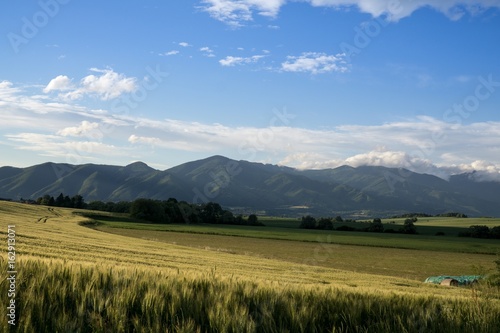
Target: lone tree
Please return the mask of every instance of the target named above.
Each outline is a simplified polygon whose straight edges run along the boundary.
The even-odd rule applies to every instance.
[[[482,225],[474,225],[469,227],[469,230],[471,234],[471,237],[476,238],[490,238],[490,230],[488,226]]]
[[[414,219],[410,218],[409,218],[405,220],[404,223],[403,227],[401,229],[401,233],[408,234],[417,234],[417,232],[416,228],[414,224]]]
[[[490,229],[490,237],[496,239],[500,239],[500,226],[495,226]],[[500,270],[500,259],[498,262],[499,268]]]
[[[201,218],[203,223],[209,223],[213,224],[220,223],[222,219],[222,216],[224,212],[220,204],[212,202],[209,202],[202,206],[201,213]]]
[[[235,224],[235,220],[236,220],[232,212],[226,210],[222,213],[221,218],[222,224]]]
[[[251,214],[250,216],[249,214],[247,221],[249,225],[258,225],[258,219],[256,215],[255,214]]]
[[[384,227],[380,218],[374,218],[372,222],[368,229],[368,231],[375,232],[382,232],[384,231]]]
[[[332,219],[326,218],[320,218],[317,223],[317,227],[318,229],[329,230],[333,230],[333,224],[331,220]]]
[[[84,198],[80,195],[76,195],[72,197],[71,200],[72,207],[75,208],[83,209],[85,205],[84,200]]]
[[[315,229],[316,227],[316,219],[313,217],[309,215],[307,216],[303,216],[301,221],[300,228],[309,229]]]
[[[159,202],[151,199],[136,199],[132,204],[130,210],[130,215],[135,218],[141,219],[155,223],[163,223],[167,222],[167,217],[163,208]]]

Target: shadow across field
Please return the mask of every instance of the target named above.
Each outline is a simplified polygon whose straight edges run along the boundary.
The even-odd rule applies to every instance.
[[[245,226],[225,225],[197,224],[156,224],[119,220],[95,219],[110,228],[142,230],[196,234],[217,235],[240,237],[294,241],[318,243],[327,237],[332,244],[405,249],[434,251],[494,255],[500,253],[500,240],[464,238],[453,236],[413,235],[361,232],[332,231],[328,230],[311,230],[283,227],[273,227],[268,225],[264,228],[258,228]]]
[[[9,225],[16,225],[16,249],[20,255],[15,265],[20,268],[16,285],[16,308],[20,310],[16,332],[318,332],[498,332],[500,316],[500,300],[463,288],[453,288],[414,281],[404,278],[404,274],[390,277],[336,269],[342,262],[342,255],[349,259],[346,263],[372,259],[379,269],[427,258],[435,270],[445,269],[446,259],[432,257],[437,251],[408,250],[331,244],[328,237],[341,237],[334,233],[310,233],[318,240],[306,242],[257,238],[171,232],[147,231],[148,235],[174,236],[180,244],[180,236],[196,237],[199,241],[213,237],[217,246],[232,249],[245,242],[255,252],[243,254],[196,248],[140,239],[142,229],[108,228],[104,224],[136,224],[132,222],[99,221],[73,214],[77,210],[56,208],[60,216],[53,216],[44,223],[33,223],[39,218],[48,214],[44,207],[14,203],[0,203],[0,234],[5,235]],[[463,267],[480,257],[495,258],[491,256],[446,252],[442,257]],[[307,260],[300,264],[276,258],[293,251]],[[276,257],[267,259],[251,254],[262,249],[272,250]],[[136,239],[99,231],[101,227],[117,232],[132,232]],[[6,278],[0,281],[0,294],[7,295],[11,284]],[[77,224],[85,220],[103,223],[96,228],[86,228]],[[264,227],[261,231],[278,236],[279,228]],[[13,331],[4,319],[0,324],[0,332]],[[7,259],[0,257],[0,266],[7,267]],[[414,260],[402,253],[414,254]],[[185,239],[193,246],[196,240]],[[314,265],[325,261],[325,267]],[[252,231],[239,227],[243,233]],[[306,252],[300,245],[309,246]],[[226,228],[233,232],[239,228]]]
[[[117,214],[102,212],[76,212],[73,214],[88,218],[89,219],[94,220],[97,222],[115,222],[136,223],[143,223],[142,221],[131,217],[126,214]]]
[[[428,276],[439,274],[475,274],[477,267],[482,267],[487,270],[493,269],[494,256],[481,254],[466,254],[437,251],[416,250],[335,244],[330,242],[328,237],[318,238],[318,242],[307,242],[273,239],[238,237],[223,235],[218,235],[170,232],[160,232],[152,230],[146,230],[111,228],[101,224],[96,230],[124,236],[178,245],[215,252],[245,255],[253,257],[278,260],[293,263],[305,264],[311,266],[332,268],[356,272],[406,278],[419,281],[423,281]]]

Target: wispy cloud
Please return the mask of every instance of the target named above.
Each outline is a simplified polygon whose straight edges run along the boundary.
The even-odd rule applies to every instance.
[[[227,56],[226,58],[219,60],[219,63],[223,66],[231,67],[233,66],[252,63],[256,63],[257,62],[261,59],[265,57],[265,55],[253,55],[255,56],[245,57],[241,57]]]
[[[306,52],[299,56],[288,56],[286,62],[281,63],[281,70],[288,72],[305,72],[313,74],[316,74],[332,72],[346,72],[349,70],[343,54],[329,55],[324,53]]]
[[[473,0],[469,1],[457,0],[401,0],[397,1],[385,0],[376,0],[372,1],[358,0],[351,1],[349,0],[312,0],[311,3],[316,6],[348,7],[354,5],[358,7],[360,11],[368,13],[376,17],[383,15],[387,16],[389,20],[397,21],[410,15],[417,10],[424,7],[430,7],[442,13],[452,20],[457,20],[467,13],[472,15],[476,15],[488,8],[500,8],[500,3],[496,0]]]
[[[86,108],[73,104],[63,103],[51,99],[45,95],[41,95],[33,94],[30,88],[16,86],[12,83],[8,81],[4,81],[0,83],[0,107],[2,111],[2,115],[6,118],[4,124],[8,123],[9,119],[15,119],[17,114],[17,116],[21,117],[23,112],[27,112],[32,115],[35,114],[60,113],[71,112],[82,112]],[[15,116],[12,118],[7,116]]]
[[[500,156],[499,152],[500,136],[500,123],[491,122],[457,126],[429,117],[420,117],[408,121],[391,123],[375,126],[362,126],[356,125],[340,126],[331,130],[313,130],[286,126],[262,128],[244,127],[233,128],[217,124],[212,125],[171,120],[157,121],[140,120],[136,126],[137,134],[129,138],[129,142],[136,144],[144,144],[173,149],[185,149],[188,142],[192,150],[208,151],[245,152],[254,151],[269,156],[282,156],[279,163],[300,168],[319,168],[334,167],[347,164],[352,166],[369,165],[378,165],[392,167],[402,167],[418,172],[434,174],[444,178],[451,174],[475,169],[490,173],[494,170],[500,170]],[[454,156],[445,155],[450,151],[456,152]],[[259,139],[264,137],[273,139],[264,141]]]
[[[20,133],[5,135],[9,140],[17,144],[17,149],[35,152],[41,156],[44,156],[52,159],[57,158],[61,159],[66,162],[77,164],[88,162],[86,161],[97,162],[101,159],[113,156],[120,156],[125,157],[131,153],[127,147],[118,147],[98,141],[84,141],[68,140],[61,136],[55,135],[49,135],[37,133]]]
[[[328,129],[309,129],[292,126],[288,123],[265,127],[234,126],[167,119],[160,120],[113,113],[105,110],[92,110],[70,102],[56,103],[49,97],[30,94],[26,89],[4,80],[0,85],[0,134],[0,144],[22,151],[28,151],[52,160],[79,163],[87,161],[102,162],[114,156],[119,160],[144,159],[151,163],[166,164],[164,157],[179,151],[205,156],[213,154],[222,154],[236,159],[253,160],[263,160],[299,168],[324,168],[345,165],[376,165],[407,168],[414,171],[432,174],[445,178],[451,174],[476,170],[476,180],[500,179],[500,122],[479,122],[467,124],[450,123],[443,120],[425,116],[377,125],[343,125]]]
[[[169,139],[168,140],[158,137],[153,137],[132,135],[128,139],[129,142],[136,146],[140,146],[144,145],[149,146],[154,148],[159,147],[159,148],[190,152],[209,152],[213,147],[209,144],[201,142],[194,142],[188,139],[189,138]]]
[[[497,0],[473,0],[469,1],[457,0],[398,0],[400,1],[389,0],[304,0],[313,6],[320,7],[330,7],[348,10],[353,7],[358,8],[361,12],[368,13],[375,17],[385,16],[392,21],[397,21],[410,15],[417,10],[424,7],[430,7],[442,13],[452,20],[458,20],[466,14],[477,15],[490,8],[500,8],[500,2]],[[210,16],[231,26],[236,27],[243,25],[246,22],[252,21],[255,13],[259,15],[273,18],[277,16],[282,6],[294,1],[278,0],[201,0],[203,10],[207,12]]]
[[[286,0],[203,0],[202,3],[203,4],[202,9],[208,13],[214,18],[234,27],[241,26],[243,22],[253,21],[253,12],[256,11],[259,15],[273,18],[276,17],[282,5],[286,4]]]
[[[204,55],[208,57],[215,57],[214,51],[209,47],[202,47],[198,50],[201,51],[203,54]]]
[[[161,56],[171,56],[176,55],[180,53],[178,50],[173,50],[163,53],[158,54]]]

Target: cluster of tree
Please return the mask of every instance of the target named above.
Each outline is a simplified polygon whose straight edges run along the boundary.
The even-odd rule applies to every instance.
[[[448,217],[463,218],[467,218],[469,217],[465,214],[456,212],[448,212],[450,213],[437,214],[436,217]]]
[[[356,222],[353,220],[345,220],[340,216],[336,216],[335,218],[329,217],[323,217],[316,219],[309,215],[301,217],[301,223],[299,227],[305,229],[309,229],[330,230],[334,230],[334,223],[343,222]]]
[[[417,221],[417,217],[408,218],[405,220],[404,225],[400,228],[396,230],[392,229],[385,229],[383,224],[380,218],[376,218],[366,227],[362,228],[358,228],[350,226],[344,225],[335,228],[333,222],[354,222],[356,221],[348,220],[344,221],[339,215],[335,218],[321,218],[317,220],[313,217],[309,215],[302,217],[300,226],[298,227],[305,229],[319,229],[326,230],[349,231],[389,233],[417,234],[417,230],[414,223]]]
[[[390,229],[384,230],[384,232],[391,233],[413,234],[418,234],[417,229],[414,223],[418,220],[416,217],[412,217],[414,218],[409,218],[405,219],[403,226],[397,230]]]
[[[37,204],[42,205],[58,207],[77,208],[82,209],[86,209],[86,203],[84,202],[84,198],[80,195],[75,195],[71,197],[67,195],[65,196],[62,192],[55,198],[47,194],[43,196],[38,198],[36,201]]]
[[[128,213],[130,212],[130,208],[132,203],[128,201],[113,202],[93,201],[89,203],[88,203],[85,209],[103,211],[117,213]]]
[[[87,204],[81,195],[76,195],[72,197],[65,196],[61,193],[57,198],[49,195],[45,195],[37,199],[36,203],[42,205],[61,207],[76,208],[117,213],[128,213],[134,218],[155,223],[201,223],[264,226],[258,219],[255,214],[251,214],[245,219],[242,215],[234,216],[232,212],[225,210],[217,203],[211,202],[201,205],[188,203],[184,201],[177,201],[174,197],[167,200],[140,199],[130,202],[126,201],[116,202],[111,202],[93,201]]]
[[[342,231],[359,231],[366,232],[389,233],[413,234],[417,234],[417,229],[414,223],[417,222],[417,218],[415,217],[405,219],[403,226],[399,229],[385,228],[380,218],[376,218],[370,223],[368,227],[362,228],[355,228],[347,226],[342,226],[336,229]]]
[[[391,217],[394,218],[410,218],[427,217],[433,217],[433,215],[424,213],[406,213],[404,214],[398,215]]]
[[[235,216],[232,212],[225,210],[217,203],[211,202],[201,205],[188,203],[184,201],[179,202],[175,199],[171,198],[163,201],[148,199],[138,199],[132,202],[130,208],[130,213],[132,217],[143,220],[155,223],[199,223],[222,224],[240,225],[263,226],[258,220],[257,216],[253,214],[244,219],[242,215]]]
[[[399,215],[394,216],[391,218],[399,218],[426,217],[452,217],[461,218],[465,218],[469,217],[465,214],[456,212],[450,212],[446,213],[438,214],[435,215],[423,213],[407,213]]]
[[[463,232],[459,232],[459,237],[470,237],[474,238],[493,239],[500,239],[500,226],[497,226],[490,228],[488,226],[480,225],[472,225],[474,226],[470,226],[468,230]]]

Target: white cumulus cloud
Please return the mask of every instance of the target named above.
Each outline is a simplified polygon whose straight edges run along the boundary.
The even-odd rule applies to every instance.
[[[489,8],[500,8],[500,1],[496,0],[404,0],[314,0],[310,0],[312,6],[329,6],[337,8],[346,8],[354,6],[358,7],[360,11],[370,14],[375,17],[386,15],[390,21],[397,21],[410,15],[417,10],[424,7],[429,7],[442,13],[452,20],[458,20],[466,13],[475,14]]]
[[[204,124],[170,120],[154,121],[143,119],[137,121],[135,127],[136,134],[128,139],[130,143],[149,145],[169,149],[176,149],[203,152],[226,152],[237,151],[236,156],[241,159],[253,159],[255,154],[262,156],[274,156],[274,162],[293,167],[309,169],[328,168],[343,165],[359,166],[370,165],[409,169],[416,172],[436,175],[445,179],[450,175],[467,171],[478,170],[488,171],[490,175],[496,170],[500,170],[499,148],[499,135],[500,123],[476,123],[457,127],[429,117],[422,117],[408,121],[374,126],[341,126],[328,130],[315,130],[285,126],[274,126],[262,128],[246,127],[234,128],[217,124]],[[488,161],[489,164],[473,163],[475,161]],[[454,156],[444,155],[453,150]]]
[[[68,77],[64,75],[60,75],[55,78],[51,80],[48,84],[43,90],[46,94],[52,91],[64,91],[74,89],[72,84],[72,80]]]
[[[57,132],[57,134],[63,136],[86,137],[90,137],[96,139],[100,139],[103,137],[103,133],[99,129],[99,123],[94,122],[90,122],[85,120],[86,121],[82,121],[80,125],[75,127],[67,127]]]
[[[472,15],[476,15],[490,8],[500,8],[500,0],[303,0],[316,7],[332,7],[338,9],[350,10],[353,6],[362,12],[371,14],[372,16],[377,17],[385,15],[389,20],[397,21],[405,17],[409,16],[418,9],[426,7],[431,8],[442,13],[452,20],[457,20],[467,13]],[[253,20],[254,12],[259,15],[273,18],[277,16],[282,6],[288,3],[292,3],[295,1],[277,0],[202,0],[202,9],[215,19],[236,27]]]
[[[268,17],[276,17],[282,5],[286,4],[286,0],[204,0],[201,2],[205,5],[201,7],[211,16],[216,19],[226,23],[232,26],[240,26],[244,22],[253,20],[252,14],[254,10],[260,15]]]
[[[5,81],[0,82],[0,89],[4,89],[12,87],[13,83],[12,85],[12,82],[4,80]]]
[[[445,170],[450,174],[470,173],[471,178],[477,181],[495,181],[500,182],[500,164],[495,164],[489,161],[483,160],[477,160],[470,163],[463,163],[456,165],[446,166],[441,167]]]
[[[117,73],[110,69],[104,69],[90,68],[92,72],[97,73],[96,75],[92,74],[81,79],[78,85],[72,85],[72,80],[64,75],[60,75],[50,81],[48,85],[42,90],[46,93],[59,91],[62,98],[72,100],[80,99],[87,95],[95,96],[102,100],[108,100],[116,98],[125,93],[131,93],[137,89],[137,80],[134,78],[127,77],[123,74]]]
[[[433,174],[445,179],[451,175],[466,172],[474,172],[471,177],[479,181],[500,180],[500,122],[490,121],[466,123],[457,123],[427,116],[422,116],[374,125],[341,125],[329,128],[302,128],[294,125],[295,115],[280,111],[265,127],[237,126],[195,122],[172,119],[155,119],[113,113],[105,110],[94,110],[71,102],[61,103],[47,95],[42,96],[29,94],[33,87],[20,87],[8,81],[0,81],[0,130],[5,131],[0,140],[0,144],[14,152],[29,159],[34,155],[55,158],[63,162],[69,155],[71,163],[79,163],[89,160],[101,162],[110,161],[114,155],[125,160],[150,158],[162,164],[178,152],[189,152],[192,158],[216,154],[225,155],[239,160],[264,161],[300,168],[328,168],[343,165],[359,166],[364,165],[374,165],[408,169],[416,172]]]
[[[288,56],[287,61],[281,64],[281,70],[288,72],[305,72],[313,74],[316,74],[332,72],[346,72],[349,70],[347,64],[344,59],[345,58],[344,54],[330,55],[324,53],[306,52],[299,56]]]

